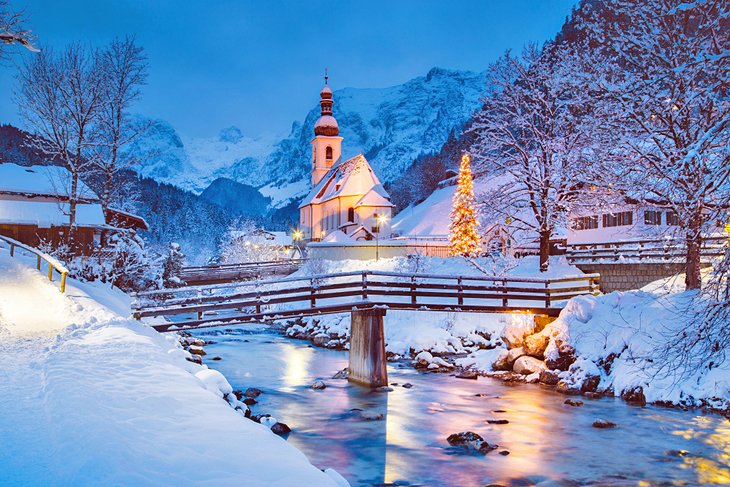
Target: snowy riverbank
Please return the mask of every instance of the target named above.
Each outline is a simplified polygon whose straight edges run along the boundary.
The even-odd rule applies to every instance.
[[[331,476],[312,466],[302,453],[262,425],[243,418],[242,411],[234,410],[222,397],[232,389],[221,374],[186,360],[186,354],[173,335],[163,335],[129,318],[129,299],[122,293],[97,284],[70,282],[65,296],[39,272],[0,249],[0,353],[3,359],[0,369],[0,411],[0,437],[4,440],[0,466],[3,485],[219,485],[229,483],[251,486],[343,485]]]
[[[689,370],[674,365],[666,347],[685,329],[694,326],[696,308],[702,303],[694,303],[691,293],[680,292],[679,277],[655,283],[641,290],[575,298],[570,301],[558,319],[551,323],[536,323],[533,315],[513,314],[481,314],[408,311],[389,311],[385,320],[386,348],[390,360],[414,359],[414,365],[440,371],[466,369],[512,381],[539,382],[550,385],[567,394],[616,395],[636,404],[652,403],[691,407],[705,407],[730,414],[730,359]],[[302,268],[301,274],[369,269],[412,272],[416,263],[419,272],[470,275],[484,275],[481,269],[496,273],[505,270],[507,276],[540,277],[534,258],[529,257],[516,262],[477,261],[477,266],[460,259],[420,259],[417,263],[403,259],[384,259],[378,262],[368,261],[318,262],[315,269]],[[286,332],[289,337],[309,339],[316,345],[331,348],[347,348],[349,337],[349,315],[330,315],[289,322]],[[550,277],[580,274],[578,269],[556,259],[551,264]]]

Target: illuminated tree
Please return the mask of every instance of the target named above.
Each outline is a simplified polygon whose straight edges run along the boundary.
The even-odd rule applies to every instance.
[[[468,154],[463,154],[458,177],[458,185],[453,200],[453,205],[450,217],[450,255],[455,256],[473,256],[478,254],[480,250],[480,239],[477,229],[477,223],[470,158]]]

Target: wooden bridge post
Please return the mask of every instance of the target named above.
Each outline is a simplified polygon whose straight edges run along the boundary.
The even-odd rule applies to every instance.
[[[372,387],[388,385],[386,361],[384,330],[384,317],[387,311],[381,307],[361,310],[352,310],[351,315],[351,332],[349,358],[349,371],[348,380]]]

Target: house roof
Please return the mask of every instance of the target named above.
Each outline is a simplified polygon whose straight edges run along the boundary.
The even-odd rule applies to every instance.
[[[0,164],[0,193],[23,195],[31,197],[36,196],[43,196],[61,198],[68,198],[69,194],[72,175],[68,169],[58,166],[31,166],[25,167],[10,163]],[[78,195],[80,199],[97,201],[98,197],[83,181],[79,180]]]
[[[392,206],[389,200],[389,196],[381,184],[364,155],[360,154],[348,160],[336,163],[302,201],[300,208],[312,204],[320,204],[337,197],[366,195],[373,191],[387,201],[387,206]]]
[[[0,200],[0,223],[4,224],[27,225],[32,225],[44,228],[68,226],[69,218],[69,203],[38,201]],[[77,205],[76,224],[80,227],[87,227],[110,228],[106,223],[101,205],[97,203]]]

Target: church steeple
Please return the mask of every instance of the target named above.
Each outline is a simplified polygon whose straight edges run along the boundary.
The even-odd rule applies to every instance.
[[[328,84],[328,77],[327,70],[325,70],[325,85],[320,93],[320,97],[321,115],[314,125],[315,138],[311,141],[313,149],[312,162],[312,183],[314,187],[333,165],[339,160],[341,152],[341,145],[342,139],[339,135],[339,129],[338,124],[333,115],[333,94],[331,89]]]

